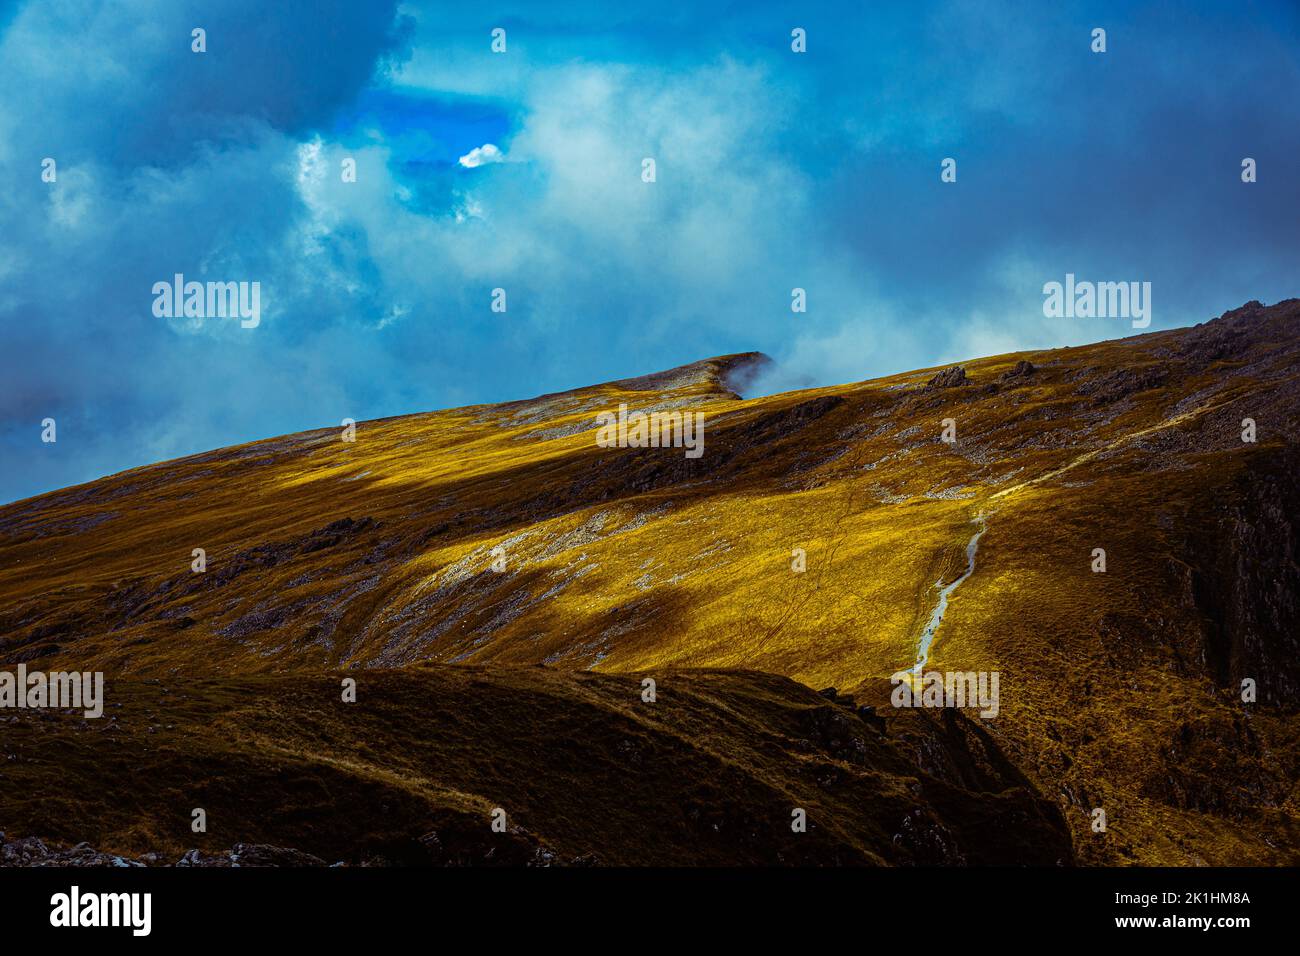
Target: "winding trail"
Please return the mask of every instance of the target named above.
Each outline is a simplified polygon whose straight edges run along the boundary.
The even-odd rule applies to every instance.
[[[1067,472],[1101,455],[1138,438],[1179,425],[1228,404],[1228,400],[1214,405],[1203,405],[1155,424],[1120,437],[1099,448],[1082,454],[1061,467],[998,492],[990,496],[990,501],[1011,495],[1026,488],[1051,479]]]

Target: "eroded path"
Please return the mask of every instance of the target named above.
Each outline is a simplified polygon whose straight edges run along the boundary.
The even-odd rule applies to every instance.
[[[949,584],[943,585],[941,580],[935,583],[935,587],[939,588],[938,598],[926,626],[919,639],[917,658],[912,670],[914,676],[919,677],[927,662],[930,649],[936,632],[946,611],[951,594],[974,572],[979,540],[987,529],[987,519],[985,513],[981,512],[972,521],[978,526],[966,547],[967,566],[965,571]]]

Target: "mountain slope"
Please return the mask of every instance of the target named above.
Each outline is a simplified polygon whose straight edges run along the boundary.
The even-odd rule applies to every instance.
[[[111,678],[212,680],[465,662],[654,674],[681,667],[765,671],[888,706],[888,676],[911,666],[936,599],[935,585],[963,574],[973,533],[982,529],[970,574],[954,592],[927,654],[930,668],[1001,673],[1001,712],[978,728],[1026,781],[1061,808],[1082,862],[1274,863],[1300,860],[1295,784],[1300,751],[1294,716],[1300,697],[1300,528],[1294,436],[1300,423],[1300,302],[1251,303],[1206,325],[1076,348],[1001,356],[867,382],[743,400],[731,386],[764,359],[745,354],[527,401],[363,422],[350,443],[333,427],[145,467],[0,508],[0,662],[102,670]],[[705,452],[597,447],[595,415],[624,403],[635,409],[704,412]],[[951,773],[951,739],[901,735],[919,768]],[[1244,678],[1257,682],[1258,702],[1240,701]],[[1093,809],[1106,810],[1107,832],[1091,831]],[[206,550],[207,571],[191,571],[193,549]],[[1257,442],[1241,440],[1245,418],[1255,421]],[[807,571],[792,570],[793,550],[806,551]],[[1094,572],[1094,549],[1105,549],[1106,572]],[[947,419],[956,429],[955,444],[940,440]]]
[[[990,766],[981,778],[953,781],[917,770],[903,746],[859,718],[846,700],[825,698],[788,679],[751,672],[669,672],[661,675],[654,703],[644,701],[639,678],[536,668],[416,666],[359,675],[356,703],[343,703],[338,673],[241,680],[113,682],[109,721],[87,721],[68,713],[37,721],[6,743],[14,755],[3,768],[5,828],[65,843],[84,842],[134,858],[151,852],[172,863],[192,848],[206,856],[241,843],[293,848],[328,862],[427,864],[840,864],[1065,863],[1072,855],[1061,812],[1004,767]],[[191,832],[191,811],[206,810],[207,832]],[[807,833],[790,829],[795,807],[807,813]],[[491,830],[492,811],[505,810],[505,833]],[[930,714],[918,732],[939,733]],[[998,832],[997,823],[1016,828],[1009,840]]]

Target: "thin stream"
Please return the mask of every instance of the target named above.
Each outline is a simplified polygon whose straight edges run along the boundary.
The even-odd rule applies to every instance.
[[[914,675],[920,676],[927,661],[932,642],[946,610],[950,596],[956,588],[970,576],[974,571],[979,539],[987,529],[986,516],[982,513],[972,520],[978,524],[978,528],[969,541],[966,549],[967,567],[963,574],[945,586],[939,581],[934,584],[939,590],[938,600],[920,637],[917,659],[912,671]]]

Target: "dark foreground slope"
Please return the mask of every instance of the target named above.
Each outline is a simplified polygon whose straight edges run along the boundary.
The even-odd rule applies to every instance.
[[[1061,813],[997,758],[980,754],[980,776],[948,781],[918,770],[905,746],[884,735],[878,721],[862,720],[849,700],[819,695],[789,679],[752,672],[670,671],[657,675],[656,701],[643,701],[642,678],[524,667],[431,666],[350,674],[359,681],[356,703],[342,703],[340,675],[263,677],[232,683],[213,680],[114,682],[108,718],[89,722],[79,714],[53,713],[0,724],[5,761],[0,767],[3,819],[12,834],[42,834],[46,841],[14,841],[0,863],[87,862],[98,852],[151,863],[190,862],[404,864],[856,864],[1069,863],[1072,850]],[[191,832],[193,809],[206,810],[207,833]],[[806,811],[807,832],[792,831],[794,809]],[[505,810],[505,833],[490,827],[495,808]]]

